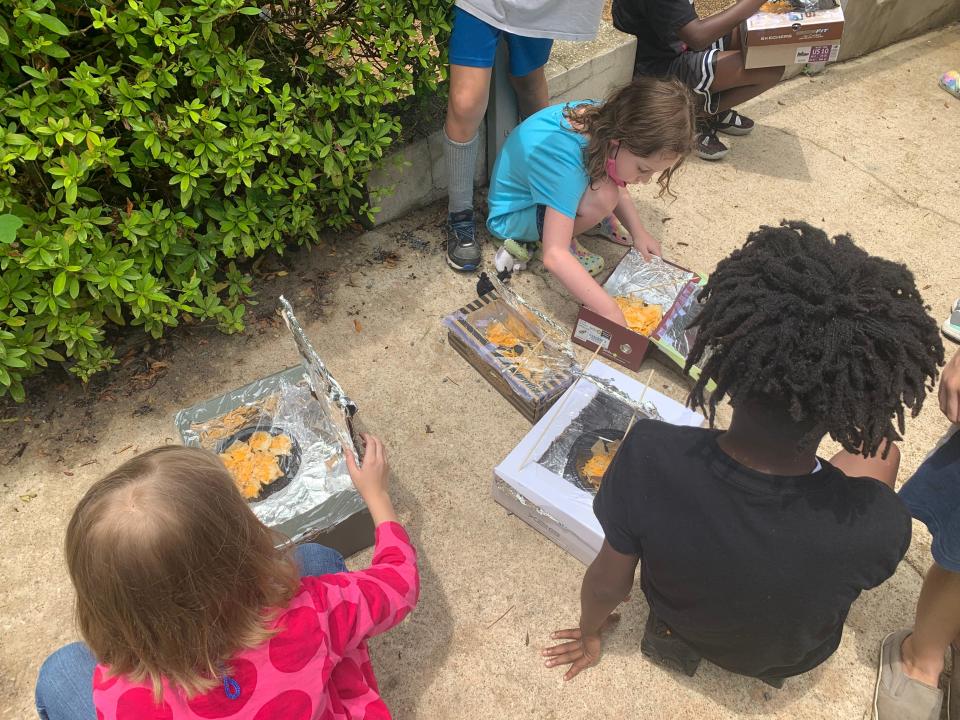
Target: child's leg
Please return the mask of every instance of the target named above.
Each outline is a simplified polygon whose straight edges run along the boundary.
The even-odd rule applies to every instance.
[[[509,78],[517,97],[519,111],[521,118],[525,118],[546,107],[550,103],[544,67],[549,58],[553,41],[548,39],[525,37],[507,33],[506,38],[509,54]]]
[[[718,94],[717,109],[720,114],[743,102],[759,95],[773,87],[783,75],[784,67],[746,69],[744,66],[743,53],[738,50],[718,52],[716,57],[715,72],[712,89]]]
[[[940,674],[944,668],[945,654],[952,643],[960,649],[960,572],[952,572],[935,563],[926,574],[917,605],[915,623],[912,634],[905,639],[902,646],[904,671],[908,676],[934,687],[938,684]],[[955,666],[954,672],[960,672]]]
[[[305,543],[296,547],[294,555],[301,573],[301,577],[319,576],[341,572],[348,572],[343,557],[338,551],[316,543]]]
[[[39,671],[35,693],[36,708],[41,720],[94,720],[96,713],[93,702],[92,689],[96,660],[86,645],[81,642],[74,642],[57,650],[45,660]]]

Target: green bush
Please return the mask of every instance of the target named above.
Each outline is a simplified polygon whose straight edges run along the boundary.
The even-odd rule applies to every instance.
[[[261,8],[245,0],[55,0],[2,0],[0,10],[0,394],[23,400],[23,380],[51,360],[65,363],[83,380],[116,361],[106,334],[111,325],[133,324],[157,337],[180,320],[211,319],[226,333],[243,329],[243,299],[252,293],[244,265],[263,251],[316,240],[319,228],[340,228],[376,212],[364,190],[369,171],[398,134],[403,103],[422,91],[434,91],[445,69],[436,38],[449,32],[447,0],[278,0]]]

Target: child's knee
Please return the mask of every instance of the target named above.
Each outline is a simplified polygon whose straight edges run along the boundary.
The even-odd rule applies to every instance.
[[[469,86],[450,87],[448,102],[448,114],[453,115],[458,121],[473,120],[479,121],[486,109],[487,96],[481,93],[477,93],[473,87]]]

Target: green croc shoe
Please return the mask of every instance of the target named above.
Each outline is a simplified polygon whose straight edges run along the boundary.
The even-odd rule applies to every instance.
[[[584,247],[574,238],[571,245],[571,252],[588,272],[591,276],[595,277],[603,272],[605,265],[605,261],[601,256],[591,252]]]

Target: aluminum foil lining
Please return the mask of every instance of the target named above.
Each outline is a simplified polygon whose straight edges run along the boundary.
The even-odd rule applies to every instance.
[[[678,296],[689,282],[696,277],[695,273],[672,265],[655,256],[646,262],[635,249],[631,249],[624,257],[604,284],[604,289],[612,296],[626,296],[638,298],[650,305],[661,305],[664,313],[668,311]]]
[[[601,440],[607,443],[620,441],[632,423],[641,418],[661,419],[660,414],[652,403],[643,403],[651,408],[653,414],[638,410],[635,403],[617,389],[616,393],[609,393],[610,384],[593,376],[587,376],[590,381],[598,385],[596,394],[580,412],[571,416],[568,425],[550,444],[536,462],[543,467],[579,488],[591,492],[596,492],[596,488],[586,484],[577,472],[578,456]]]

